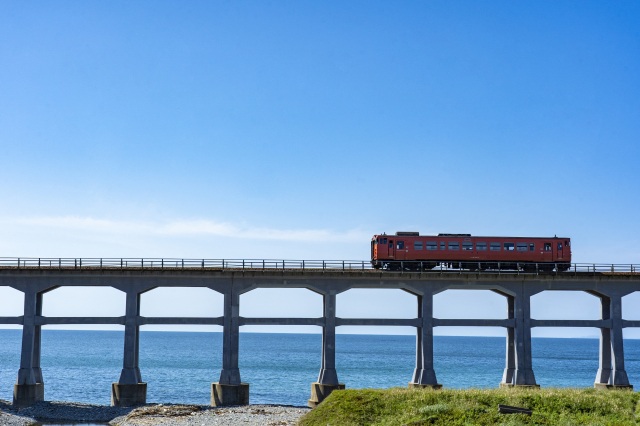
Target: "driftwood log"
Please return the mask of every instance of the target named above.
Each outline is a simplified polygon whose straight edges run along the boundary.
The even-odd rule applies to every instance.
[[[499,413],[504,414],[521,414],[532,415],[532,411],[528,409],[524,408],[511,406],[503,405],[499,405],[498,408]]]

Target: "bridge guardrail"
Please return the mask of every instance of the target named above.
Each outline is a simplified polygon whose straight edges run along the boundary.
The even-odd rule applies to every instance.
[[[168,258],[26,258],[0,257],[0,269],[40,269],[44,270],[59,269],[172,269],[187,270],[204,269],[213,270],[217,269],[252,270],[320,270],[353,272],[354,271],[374,271],[370,261],[358,260],[298,260],[276,259],[190,259]],[[593,273],[640,274],[640,264],[609,264],[587,263],[572,263],[566,272],[557,272],[557,267],[552,271],[545,271],[535,263],[535,269],[526,271],[522,268],[513,270],[496,268],[494,262],[489,263],[477,262],[478,270],[471,270],[463,268],[461,263],[456,267],[446,267],[444,263],[439,263],[434,269],[425,269],[415,268],[415,262],[396,261],[392,263],[396,272],[443,273],[469,273],[480,274],[484,273],[515,274],[536,274],[545,273],[576,274]]]

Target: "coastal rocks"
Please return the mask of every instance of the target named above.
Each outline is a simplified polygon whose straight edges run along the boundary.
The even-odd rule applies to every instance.
[[[297,424],[298,419],[310,410],[305,407],[301,407],[266,405],[255,405],[213,408],[206,406],[164,405],[156,405],[137,408],[127,415],[113,420],[111,424],[115,426],[144,426],[148,425],[159,426],[169,425],[184,426],[221,426],[225,425],[262,426],[292,426]]]
[[[161,404],[151,404],[135,408],[120,407],[64,402],[40,402],[30,407],[20,409],[13,407],[8,401],[0,401],[0,426],[31,426],[39,422],[102,423],[117,426],[161,426],[165,425],[188,426],[214,426],[221,425],[230,426],[234,425],[253,426],[294,426],[299,418],[308,412],[309,408],[301,407],[270,405],[256,405],[225,407],[213,407],[201,405]]]
[[[128,413],[132,409],[128,408],[67,402],[39,402],[31,406],[23,408],[17,408],[7,401],[0,401],[0,425],[14,426],[31,425],[37,421],[42,422],[92,422],[106,423],[117,417]]]

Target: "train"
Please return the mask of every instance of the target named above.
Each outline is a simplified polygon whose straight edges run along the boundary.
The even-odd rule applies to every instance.
[[[443,233],[436,235],[422,235],[418,232],[396,232],[395,235],[382,234],[373,236],[371,240],[371,264],[375,269],[392,270],[426,271],[438,267],[471,270],[519,270],[533,272],[555,271],[562,272],[568,270],[571,264],[571,238],[557,237],[515,237],[473,236],[469,234],[453,234]]]

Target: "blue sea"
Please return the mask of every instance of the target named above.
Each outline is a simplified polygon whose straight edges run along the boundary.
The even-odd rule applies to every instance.
[[[111,383],[118,380],[122,366],[123,331],[80,331],[42,330],[42,364],[46,400],[109,404]],[[143,380],[148,383],[147,402],[209,404],[211,383],[219,380],[222,355],[222,333],[156,332],[141,332],[140,351],[140,367]],[[250,382],[250,403],[268,403],[304,406],[310,395],[310,384],[316,380],[320,369],[321,336],[317,334],[286,334],[240,333],[240,369],[243,382]],[[415,337],[382,335],[336,335],[336,360],[339,379],[349,388],[375,388],[406,387],[411,378],[415,363]],[[449,388],[496,388],[500,382],[504,367],[505,338],[491,337],[453,337],[435,336],[434,341],[434,361],[438,382]],[[534,372],[541,387],[592,387],[598,366],[598,339],[534,338],[532,342]],[[10,400],[19,367],[21,340],[21,330],[0,330],[0,399]],[[631,383],[640,386],[640,340],[625,340],[626,369]]]

